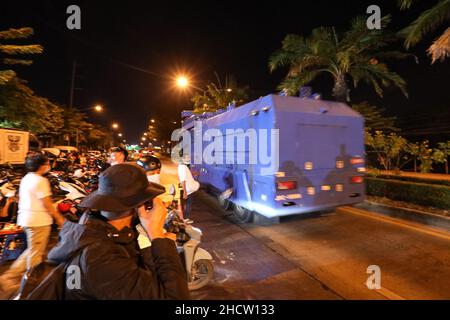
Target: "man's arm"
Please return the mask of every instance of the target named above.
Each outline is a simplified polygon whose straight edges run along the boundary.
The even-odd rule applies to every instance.
[[[186,200],[188,196],[187,190],[186,187],[186,181],[182,181],[183,196],[183,200],[184,199]]]
[[[60,228],[63,224],[65,220],[65,219],[56,209],[50,196],[49,196],[42,199],[44,207],[45,207],[47,211],[53,218]]]
[[[11,197],[7,199],[5,205],[2,209],[0,213],[0,217],[3,218],[4,218],[8,217],[8,213],[11,203],[15,200]]]

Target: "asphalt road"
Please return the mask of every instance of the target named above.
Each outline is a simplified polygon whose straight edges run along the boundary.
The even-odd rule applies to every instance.
[[[191,216],[195,225],[203,230],[204,236],[202,246],[214,256],[215,277],[210,285],[193,293],[194,299],[450,299],[450,234],[422,226],[382,217],[373,213],[346,208],[324,214],[317,213],[305,216],[292,216],[281,219],[280,224],[266,225],[240,224],[232,218],[232,213],[220,210],[213,196],[199,190],[196,195]],[[371,265],[379,266],[381,273],[381,289],[368,289],[366,282],[369,276],[367,269]],[[166,161],[163,165],[162,184],[176,182],[176,166]]]

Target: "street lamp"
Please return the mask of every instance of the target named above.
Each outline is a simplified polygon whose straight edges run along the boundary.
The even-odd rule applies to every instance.
[[[144,137],[141,138],[142,141],[146,141],[146,138]]]
[[[103,109],[101,105],[96,105],[96,106],[83,109],[82,109],[78,111],[95,110],[97,112],[101,112]],[[78,150],[79,144],[79,129],[77,126],[76,131],[76,147]]]
[[[113,129],[118,129],[119,125],[117,123],[113,123],[112,126]]]
[[[95,111],[99,112],[103,111],[103,107],[100,105],[96,105],[94,108]]]
[[[155,123],[155,120],[153,119],[150,120],[152,121],[150,122]]]
[[[96,105],[93,107],[86,108],[78,110],[80,111],[95,110],[96,112],[100,112],[103,111],[103,107],[102,106],[98,104],[99,105]]]
[[[187,77],[183,75],[179,75],[176,79],[176,84],[178,87],[183,89],[189,86],[189,81]]]
[[[122,133],[119,133],[118,136],[121,137],[123,136]]]
[[[144,136],[147,136],[148,134],[149,133],[144,133]]]

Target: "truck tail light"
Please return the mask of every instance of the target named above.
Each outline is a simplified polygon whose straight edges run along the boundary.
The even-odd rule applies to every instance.
[[[297,182],[295,181],[280,181],[278,182],[277,183],[277,190],[292,190],[297,189]]]
[[[365,182],[364,181],[364,177],[362,176],[352,176],[351,179],[351,183],[357,184]]]
[[[360,157],[352,157],[350,160],[350,162],[352,165],[363,164],[364,164],[364,159]]]

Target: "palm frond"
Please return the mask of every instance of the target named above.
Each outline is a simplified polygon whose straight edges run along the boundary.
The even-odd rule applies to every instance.
[[[18,59],[5,58],[4,60],[3,58],[3,63],[9,65],[23,65],[28,66],[32,64],[33,62],[32,60]]]
[[[418,1],[419,0],[398,0],[398,5],[399,5],[401,10],[405,10],[410,8],[413,4],[414,3]]]
[[[43,47],[40,45],[0,45],[0,52],[11,55],[22,54],[39,54],[43,52]]]
[[[436,62],[437,60],[441,60],[441,61],[448,57],[450,57],[450,28],[446,28],[448,29],[436,40],[434,42],[430,47],[428,51],[432,58],[432,63]]]
[[[0,31],[0,39],[24,39],[30,37],[34,33],[33,29],[28,27],[23,27],[25,28],[15,29],[11,28],[11,29],[4,31]]]
[[[410,58],[418,58],[413,54],[409,53],[400,51],[393,50],[391,51],[387,51],[374,53],[374,55],[372,55],[376,58],[383,59],[395,59],[400,60]]]
[[[349,73],[353,80],[355,88],[360,81],[364,81],[369,84],[373,86],[377,94],[381,97],[383,96],[383,91],[382,87],[386,87],[393,86],[398,87],[407,98],[408,94],[406,87],[406,82],[401,76],[394,72],[390,71],[386,65],[382,63],[368,63],[366,64],[360,65],[352,67]]]
[[[2,70],[4,71],[0,71],[0,85],[3,85],[7,83],[13,79],[14,77],[15,79],[16,74],[14,71],[10,70]]]
[[[294,95],[298,92],[299,88],[309,83],[317,77],[321,72],[321,70],[313,70],[315,71],[306,72],[298,75],[294,77],[286,77],[283,81],[277,88],[280,90],[286,90],[287,94],[290,95]]]
[[[425,34],[429,32],[433,31],[441,25],[446,20],[450,19],[450,0],[442,0],[431,8],[422,13],[412,24],[399,32],[399,35],[405,38],[405,47],[409,48],[414,45],[421,41]]]

